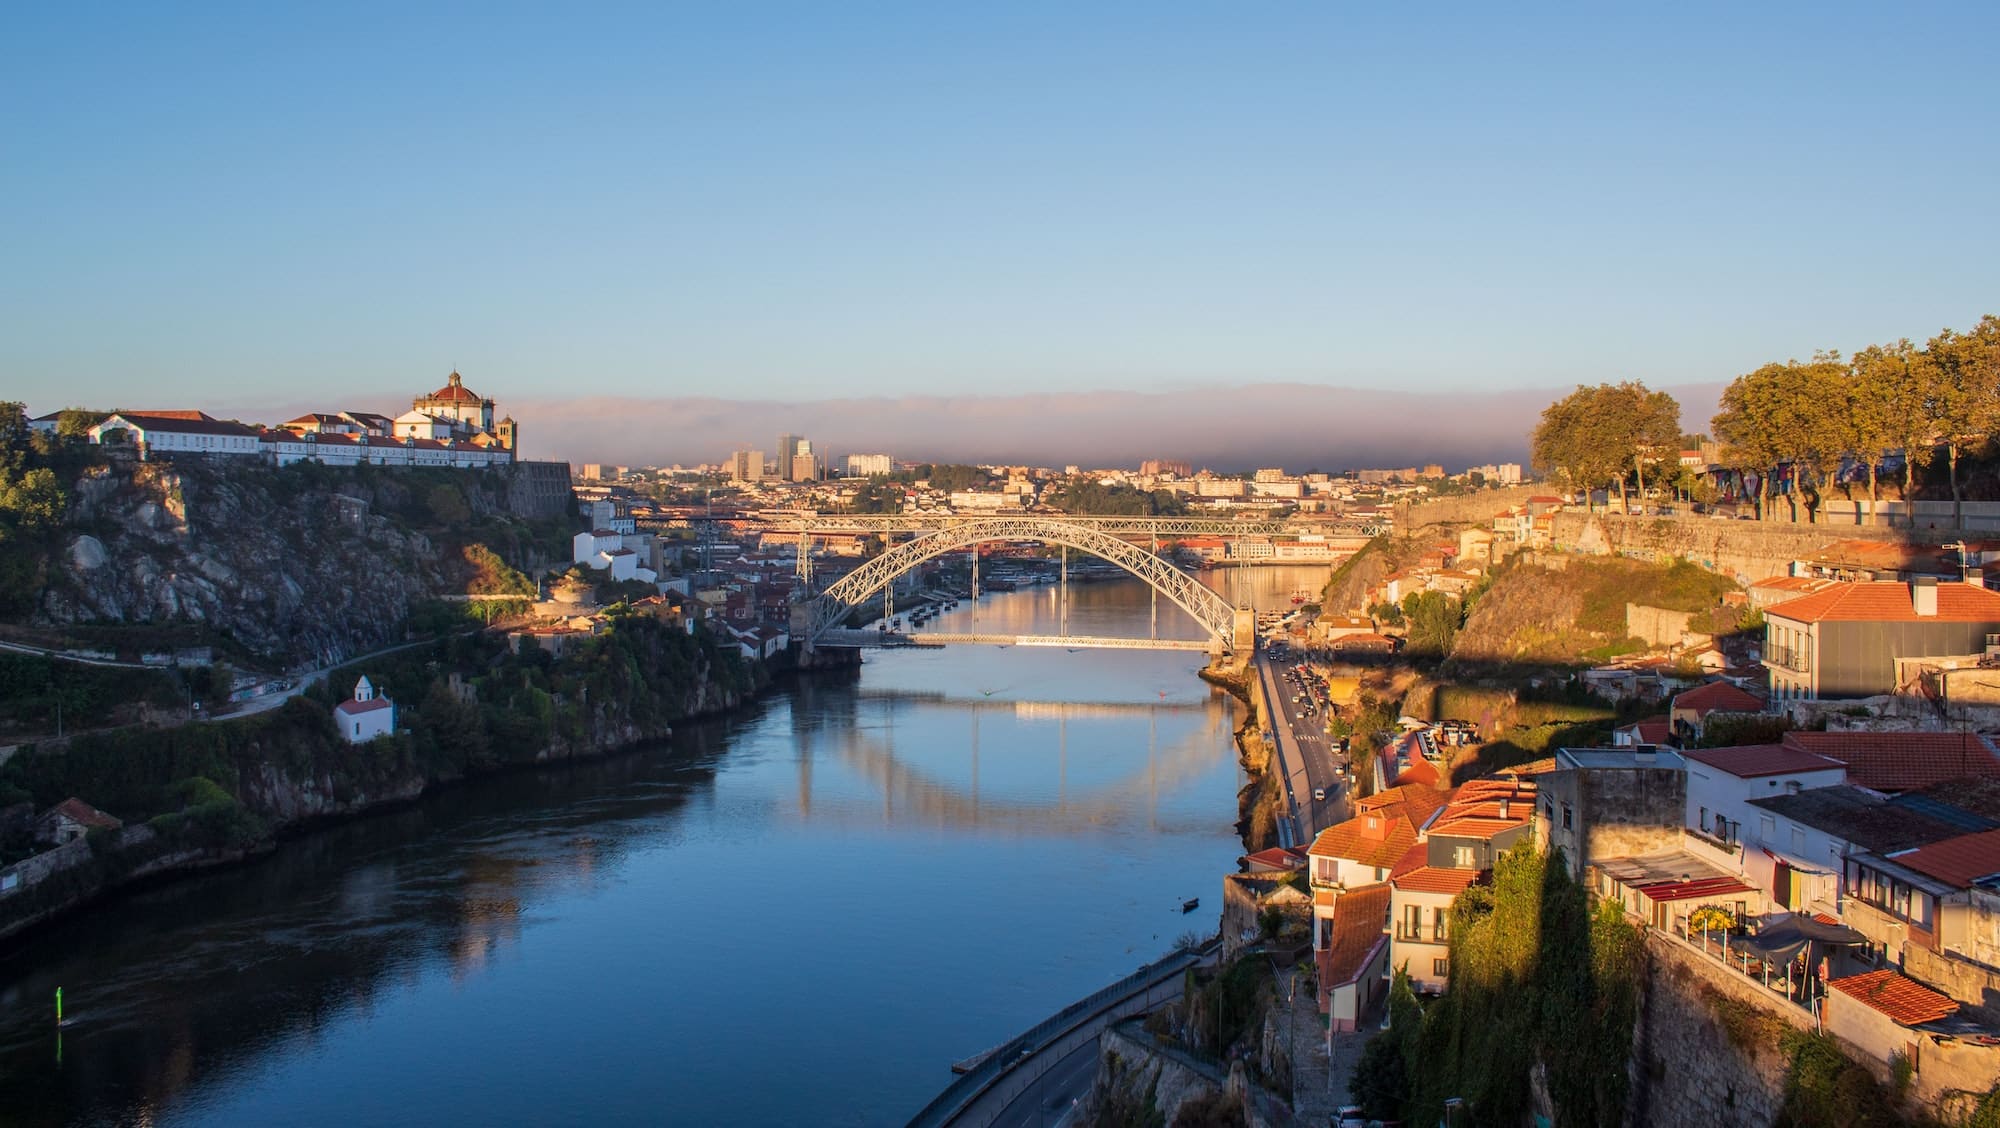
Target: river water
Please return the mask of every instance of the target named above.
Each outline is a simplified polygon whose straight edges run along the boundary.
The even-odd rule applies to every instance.
[[[0,1125],[900,1124],[950,1079],[949,1062],[996,1043],[1168,949],[1186,929],[1214,930],[1221,880],[1235,859],[1235,703],[1196,678],[1199,653],[970,647],[873,653],[859,670],[797,679],[726,721],[689,725],[670,743],[597,762],[473,782],[399,811],[307,834],[251,865],[126,896],[68,919],[0,954]],[[1150,588],[1125,580],[1071,586],[1071,633],[1146,637],[1153,624]],[[977,614],[980,631],[1054,632],[1059,597],[1044,586],[986,596]],[[1324,567],[1212,574],[1232,600],[1271,607],[1324,580]],[[1159,636],[1193,637],[1194,623],[1161,599]],[[964,605],[933,629],[970,630]],[[69,1023],[56,1030],[51,999],[60,986]]]

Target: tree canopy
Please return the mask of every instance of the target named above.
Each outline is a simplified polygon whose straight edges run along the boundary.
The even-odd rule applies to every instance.
[[[1106,484],[1087,479],[1073,479],[1050,487],[1042,498],[1045,504],[1071,514],[1125,516],[1159,516],[1178,515],[1186,512],[1186,503],[1181,497],[1168,490],[1147,491],[1123,484]]]
[[[1616,488],[1623,496],[1627,474],[1633,475],[1643,496],[1647,467],[1677,458],[1681,434],[1679,405],[1669,393],[1653,391],[1640,382],[1628,381],[1619,384],[1579,385],[1574,392],[1546,408],[1532,436],[1532,463],[1543,474],[1563,477],[1573,486],[1587,491],[1601,487]]]
[[[1878,500],[1878,471],[1896,451],[1903,455],[1903,496],[1910,497],[1915,471],[1942,452],[1948,465],[1955,524],[1962,524],[1961,458],[1988,443],[2000,428],[2000,318],[1989,314],[1968,331],[1943,330],[1919,349],[1906,339],[1865,347],[1843,362],[1837,353],[1821,352],[1808,361],[1771,362],[1739,377],[1726,390],[1712,428],[1725,445],[1725,463],[1757,481],[1758,513],[1765,513],[1772,482],[1785,481],[1794,520],[1802,498],[1809,516],[1816,516],[1823,494],[1850,460],[1867,480],[1871,505]]]

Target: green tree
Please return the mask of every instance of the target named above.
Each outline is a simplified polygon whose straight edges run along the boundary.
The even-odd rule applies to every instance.
[[[1925,350],[1932,362],[1922,370],[1925,376],[1924,413],[1947,457],[1956,527],[1963,528],[1962,487],[1958,472],[1961,455],[1985,442],[2000,423],[2000,317],[1988,314],[1970,331],[1962,334],[1946,328],[1928,342]]]
[[[1638,495],[1643,503],[1645,496],[1645,468],[1648,463],[1658,463],[1665,459],[1677,460],[1680,447],[1680,404],[1665,391],[1651,391],[1641,382],[1626,382],[1617,386],[1608,400],[1623,405],[1619,410],[1621,422],[1626,432],[1620,439],[1621,445],[1629,449]]]
[[[1729,464],[1756,473],[1758,481],[1758,513],[1761,519],[1767,512],[1768,478],[1782,466],[1790,465],[1794,485],[1788,495],[1793,521],[1797,520],[1800,495],[1810,490],[1809,515],[1815,507],[1825,483],[1848,448],[1850,427],[1846,419],[1848,371],[1835,353],[1819,353],[1810,362],[1791,361],[1767,364],[1738,378],[1724,391],[1720,412],[1712,422],[1713,430],[1728,445]]]
[[[1561,478],[1586,491],[1609,482],[1620,473],[1625,461],[1602,410],[1609,385],[1594,387],[1579,385],[1574,392],[1546,407],[1531,437],[1531,462],[1545,476]]]
[[[1626,473],[1634,474],[1640,495],[1644,496],[1646,466],[1678,452],[1681,432],[1679,404],[1667,393],[1650,391],[1642,382],[1628,381],[1616,385],[1578,386],[1574,392],[1546,408],[1532,436],[1531,462],[1544,474],[1559,474],[1580,488],[1615,487],[1624,501]]]
[[[1416,1059],[1423,1022],[1423,1013],[1411,987],[1406,965],[1395,970],[1388,1002],[1390,1026],[1369,1040],[1349,1082],[1349,1096],[1371,1118],[1389,1120],[1399,1118],[1410,1099],[1412,1070],[1423,1064]]]
[[[1443,656],[1448,655],[1463,621],[1463,611],[1459,600],[1443,592],[1413,592],[1405,597],[1402,604],[1403,616],[1409,624],[1408,646],[1412,654]]]
[[[1879,503],[1878,468],[1892,450],[1901,449],[1904,455],[1903,498],[1909,500],[1914,466],[1929,459],[1928,427],[1923,410],[1925,370],[1930,361],[1905,338],[1888,345],[1871,345],[1857,352],[1851,360],[1846,409],[1851,451],[1866,464],[1871,520]]]

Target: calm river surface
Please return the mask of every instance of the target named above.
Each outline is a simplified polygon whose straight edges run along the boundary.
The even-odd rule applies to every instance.
[[[253,866],[170,885],[85,912],[0,954],[0,1125],[900,1124],[949,1080],[948,1063],[1004,1039],[1164,951],[1187,928],[1214,929],[1220,881],[1235,859],[1234,703],[1196,678],[1196,653],[965,647],[872,654],[859,672],[791,681],[739,716],[685,728],[671,744],[586,765],[474,782],[399,811],[307,835]],[[1070,629],[1076,634],[1148,634],[1150,590],[1133,580],[1072,586]],[[1046,586],[986,597],[979,629],[1031,632],[1055,622],[1056,596]],[[1222,573],[1210,581],[1268,608],[1324,578],[1323,567]],[[1193,623],[1162,599],[1160,634],[1189,637]],[[70,1022],[57,1039],[49,1003],[61,985]],[[969,629],[963,605],[936,629]],[[1184,918],[1179,902],[1198,895],[1203,908]]]

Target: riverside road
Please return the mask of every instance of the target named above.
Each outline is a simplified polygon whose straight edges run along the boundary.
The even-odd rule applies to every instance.
[[[1339,751],[1337,741],[1326,734],[1323,708],[1311,716],[1304,715],[1307,702],[1293,700],[1306,692],[1294,687],[1286,673],[1293,668],[1260,651],[1255,664],[1267,699],[1273,704],[1268,724],[1285,773],[1290,808],[1295,817],[1282,845],[1307,847],[1319,830],[1349,818],[1351,776],[1339,774],[1335,769],[1344,765],[1345,756]],[[1325,800],[1315,800],[1314,795],[1323,790]]]

